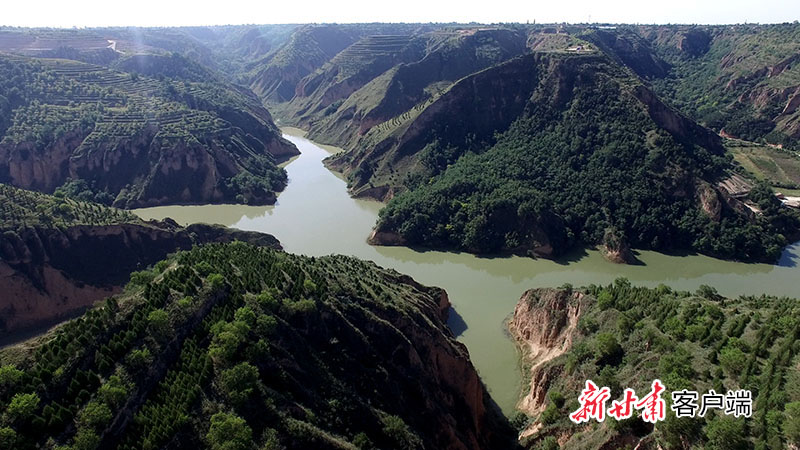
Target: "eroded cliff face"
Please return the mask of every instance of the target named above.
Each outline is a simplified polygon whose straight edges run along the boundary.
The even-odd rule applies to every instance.
[[[582,312],[592,300],[583,293],[564,290],[544,289],[533,289],[525,292],[520,299],[508,327],[522,354],[522,363],[526,374],[530,379],[529,387],[523,389],[524,394],[517,407],[528,415],[535,416],[542,412],[546,405],[546,395],[551,382],[560,375],[561,368],[557,366],[546,367],[546,363],[564,354],[571,349],[573,341],[577,334],[577,326]],[[536,428],[535,424],[527,432]]]
[[[133,271],[141,270],[163,259],[170,253],[208,242],[229,242],[236,239],[280,249],[278,241],[270,235],[228,229],[221,226],[199,224],[182,227],[170,220],[100,226],[81,225],[64,228],[38,226],[0,233],[0,290],[2,297],[0,304],[0,334],[10,334],[26,328],[35,327],[69,317],[98,301],[120,291]]]
[[[265,143],[235,128],[224,129],[209,135],[188,139],[176,139],[166,136],[157,124],[149,124],[134,135],[112,139],[107,142],[89,142],[89,132],[76,129],[42,148],[31,142],[5,142],[0,145],[0,179],[18,187],[50,193],[70,179],[93,180],[96,189],[106,191],[116,198],[115,206],[129,208],[152,206],[175,203],[185,204],[231,202],[243,201],[250,204],[273,204],[276,198],[271,190],[258,189],[240,193],[243,197],[236,199],[233,191],[226,184],[231,178],[244,171],[260,172],[249,159],[257,156],[253,149],[262,148],[264,158],[285,159],[298,153],[294,146],[281,138],[267,136]]]
[[[407,277],[401,277],[398,281],[411,284],[428,295],[431,301],[416,304],[429,326],[412,316],[387,318],[409,343],[394,350],[395,356],[391,365],[401,372],[418,373],[417,377],[428,381],[420,386],[425,412],[420,415],[416,425],[435,436],[436,448],[451,449],[471,449],[514,448],[505,420],[486,390],[469,358],[469,354],[465,346],[457,341],[445,324],[450,305],[446,292],[440,289],[421,286]],[[368,335],[378,336],[377,330],[368,330],[374,327],[369,326],[365,331]],[[402,349],[403,357],[396,354]],[[390,336],[392,332],[380,332]]]

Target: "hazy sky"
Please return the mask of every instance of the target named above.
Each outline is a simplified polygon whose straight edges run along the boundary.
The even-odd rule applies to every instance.
[[[130,1],[108,0],[3,0],[4,5],[0,9],[0,25],[77,27],[92,26],[171,26],[258,23],[361,22],[541,22],[704,23],[765,23],[788,22],[800,19],[800,0],[655,0],[620,0],[612,2],[581,0],[562,1],[546,0],[513,1],[509,0],[469,0],[444,2],[433,0],[311,0],[302,1],[240,0],[136,0]]]

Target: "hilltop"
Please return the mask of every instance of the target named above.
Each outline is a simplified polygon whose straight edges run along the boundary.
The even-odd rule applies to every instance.
[[[422,286],[405,276],[353,258],[338,256],[310,258],[240,243],[208,245],[179,253],[150,269],[135,273],[123,296],[116,297],[23,348],[10,349],[1,354],[3,381],[0,397],[8,407],[0,431],[4,443],[22,449],[43,445],[71,445],[75,448],[254,448],[451,448],[456,449],[515,448],[508,423],[489,398],[464,348],[443,324],[450,304],[443,290]]]
[[[800,85],[800,67],[796,64],[800,59],[800,25],[787,23],[774,25],[687,26],[620,26],[612,30],[575,31],[578,35],[597,44],[652,84],[657,93],[692,118],[722,134],[748,140],[780,145],[797,150],[800,137],[800,117],[798,113]]]

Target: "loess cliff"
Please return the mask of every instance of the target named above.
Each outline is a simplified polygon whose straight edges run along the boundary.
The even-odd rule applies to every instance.
[[[2,335],[9,335],[24,329],[55,323],[70,317],[112,294],[119,293],[134,271],[142,270],[163,259],[170,253],[204,243],[240,240],[280,249],[278,241],[270,235],[228,229],[222,226],[199,224],[182,227],[170,220],[144,222],[128,213],[99,205],[54,198],[0,184],[0,195],[4,217],[0,229],[0,289],[3,293],[0,309]]]
[[[275,164],[299,153],[297,149],[282,137],[268,112],[251,92],[222,81],[197,64],[181,56],[127,58],[118,63],[129,73],[71,60],[0,56],[0,70],[3,80],[0,84],[0,182],[50,193],[61,187],[64,191],[77,190],[87,199],[126,208],[178,203],[233,203],[274,204],[276,193],[285,187],[287,174]]]

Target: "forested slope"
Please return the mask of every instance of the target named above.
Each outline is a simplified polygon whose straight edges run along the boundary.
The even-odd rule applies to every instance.
[[[183,227],[170,220],[145,222],[129,212],[67,197],[55,197],[0,184],[0,289],[3,293],[0,303],[0,336],[5,337],[22,329],[41,326],[64,320],[107,296],[120,291],[128,280],[131,272],[154,264],[176,250],[191,248],[194,244],[240,240],[280,249],[278,241],[270,235],[229,229],[218,225],[195,224]]]
[[[754,189],[749,200],[758,204],[763,214],[756,214],[717,184],[734,169],[718,137],[665,105],[633,75],[601,55],[568,55],[552,53],[527,55],[465,78],[420,111],[387,131],[377,130],[366,137],[364,146],[333,157],[329,164],[346,172],[354,192],[392,198],[382,213],[372,240],[377,243],[398,243],[490,253],[506,251],[525,254],[559,255],[578,243],[603,244],[614,253],[629,246],[666,250],[690,249],[717,256],[747,260],[774,260],[800,223],[795,214],[782,209],[766,188]]]
[[[450,448],[455,449],[514,448],[514,440],[507,423],[488,397],[463,347],[443,324],[449,304],[443,290],[421,286],[407,277],[363,261],[341,256],[309,258],[240,243],[209,245],[182,252],[151,269],[133,274],[125,295],[107,300],[104,304],[41,339],[26,352],[4,351],[0,397],[7,407],[0,429],[2,443],[23,450],[40,445],[69,445],[73,448],[252,448]]]

